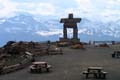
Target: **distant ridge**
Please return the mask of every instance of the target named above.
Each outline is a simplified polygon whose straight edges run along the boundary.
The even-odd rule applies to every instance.
[[[15,40],[19,41],[21,40],[32,41],[30,40],[38,41],[42,41],[51,40],[55,41],[60,39],[58,38],[62,36],[62,24],[60,24],[58,19],[53,18],[41,17],[35,18],[35,17],[31,15],[22,14],[20,15],[6,19],[0,19],[0,36],[0,45],[4,44],[8,41],[11,40]],[[81,23],[78,24],[79,30],[79,36],[81,40],[81,41],[98,40],[111,40],[120,41],[120,20],[112,22],[107,22],[91,21],[87,19],[83,18],[81,22]],[[72,36],[72,32],[68,32],[70,36],[68,37]]]

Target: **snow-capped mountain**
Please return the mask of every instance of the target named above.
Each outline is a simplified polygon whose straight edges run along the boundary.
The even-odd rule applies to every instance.
[[[51,40],[56,41],[54,40],[59,40],[59,37],[62,37],[63,31],[62,29],[63,27],[61,23],[59,23],[60,19],[44,18],[45,17],[36,18],[30,15],[20,15],[6,19],[0,19],[0,36],[0,44],[4,44],[6,41],[13,40],[17,40],[17,41],[21,40],[26,41],[26,40],[31,41],[31,40],[38,41]],[[120,40],[120,20],[113,22],[107,22],[107,23],[96,21],[92,21],[83,18],[81,22],[78,25],[79,32],[79,36],[82,41],[95,40]],[[71,35],[70,36],[72,35],[72,31],[70,30],[67,32]]]
[[[94,40],[120,40],[120,34],[119,36],[120,32],[120,20],[113,22],[109,22],[105,23],[96,21],[97,22],[93,22],[86,19],[83,19],[79,25],[80,30],[83,29],[84,31],[80,33],[82,34],[86,34],[90,36],[92,36],[90,37]]]

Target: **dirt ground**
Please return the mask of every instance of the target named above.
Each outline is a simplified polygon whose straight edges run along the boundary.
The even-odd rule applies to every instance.
[[[38,55],[37,59],[36,57],[37,61],[46,61],[51,65],[52,65],[51,71],[48,73],[33,74],[29,73],[29,67],[25,68],[25,69],[14,72],[8,74],[2,75],[0,76],[0,80],[97,80],[97,79],[92,78],[90,79],[85,79],[85,77],[82,73],[82,71],[87,70],[87,68],[92,66],[103,67],[104,69],[104,71],[108,72],[107,76],[107,80],[120,80],[120,59],[115,59],[111,57],[111,55],[113,52],[114,51],[110,48],[88,48],[85,50],[75,49],[63,48],[64,54],[62,55],[52,55],[39,57]],[[102,80],[103,79],[98,79],[98,80]]]

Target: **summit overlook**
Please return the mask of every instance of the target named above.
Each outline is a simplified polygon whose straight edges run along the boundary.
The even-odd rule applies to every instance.
[[[78,24],[78,32],[79,36],[77,37],[81,37],[81,41],[98,40],[119,40],[120,36],[118,35],[120,32],[120,7],[119,2],[120,4],[120,0],[68,0],[64,1],[64,0],[57,1],[53,0],[21,0],[0,0],[0,29],[1,29],[0,33],[1,39],[0,44],[1,46],[10,40],[18,40],[16,41],[25,40],[33,40],[37,41],[52,40],[56,41],[57,39],[63,35],[62,32],[62,24],[59,23],[61,17],[67,17],[68,12],[69,13],[72,13],[76,16],[74,17],[78,17],[82,18],[81,23]],[[72,32],[72,30],[68,30],[69,34],[73,33]],[[71,37],[71,36],[72,35],[68,36]]]
[[[41,18],[36,18],[30,15],[27,15],[24,14],[20,15],[6,19],[1,19],[0,22],[0,27],[1,31],[0,32],[1,40],[0,44],[4,44],[6,42],[10,40],[18,40],[16,41],[25,40],[25,41],[27,40],[31,41],[32,40],[38,41],[51,40],[55,41],[59,39],[63,34],[61,33],[63,33],[62,28],[63,30],[62,24],[59,23],[60,20],[59,19],[51,18],[47,18],[39,17]],[[120,37],[119,33],[120,35],[120,20],[118,20],[114,22],[110,22],[104,23],[105,22],[92,21],[85,18],[84,17],[81,21],[81,23],[78,23],[78,37],[82,37],[81,38],[82,41],[97,40],[113,40],[118,41]],[[69,35],[70,33],[69,37],[73,36],[72,35],[72,31],[70,28],[68,31]]]

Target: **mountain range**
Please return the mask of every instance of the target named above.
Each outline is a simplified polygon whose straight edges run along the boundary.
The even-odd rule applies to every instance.
[[[31,15],[26,15],[22,14],[10,18],[4,19],[0,19],[0,44],[1,46],[5,44],[6,42],[11,40],[18,41],[22,40],[23,41],[45,41],[49,40],[54,41],[59,40],[59,37],[62,37],[63,33],[63,24],[59,23],[60,19],[48,17],[35,17]],[[79,29],[78,31],[79,35],[78,35],[81,41],[98,40],[112,40],[119,41],[120,39],[120,20],[108,22],[96,21],[92,21],[88,19],[84,18],[82,18],[81,22],[77,24]],[[70,39],[72,36],[72,29],[68,29],[68,35]]]

